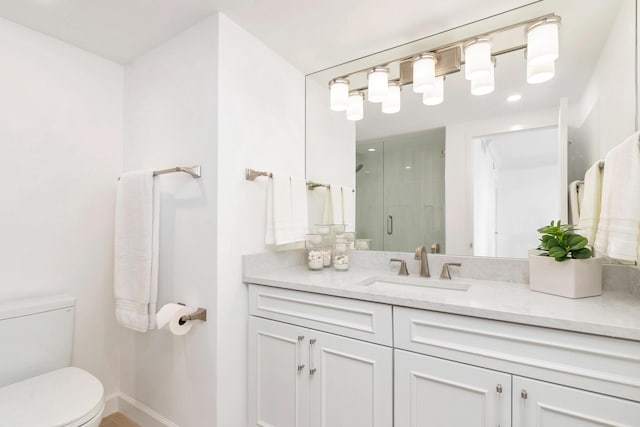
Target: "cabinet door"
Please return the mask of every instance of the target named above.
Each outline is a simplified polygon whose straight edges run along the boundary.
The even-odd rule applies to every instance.
[[[600,427],[604,426],[619,427],[635,427],[640,426],[640,403],[616,398],[576,389],[514,376],[513,381],[513,417],[514,427]]]
[[[392,349],[387,347],[315,331],[311,333],[309,368],[310,380],[310,426],[315,427],[389,427],[393,426],[392,415],[392,392],[393,382]]]
[[[436,426],[441,427],[485,427],[492,426],[507,427],[511,426],[511,375],[436,358],[395,349],[395,393],[394,397],[395,417],[395,426],[414,427]]]
[[[248,371],[249,393],[249,425],[263,427],[308,427],[309,414],[308,409],[308,370],[303,365],[308,358],[307,348],[309,330],[282,323],[250,316],[249,321],[249,367]]]

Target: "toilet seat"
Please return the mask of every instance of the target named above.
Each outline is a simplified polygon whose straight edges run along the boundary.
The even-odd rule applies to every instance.
[[[67,367],[0,388],[0,427],[82,427],[104,411],[104,390],[100,381],[89,373],[81,369],[73,367]]]

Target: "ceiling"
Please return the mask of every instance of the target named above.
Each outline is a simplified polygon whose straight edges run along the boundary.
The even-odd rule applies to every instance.
[[[119,0],[1,0],[0,5],[0,16],[14,22],[54,37],[114,61],[125,64],[213,13],[220,10],[306,74],[456,26],[532,2],[532,0],[456,0],[440,1],[406,0],[386,1],[374,0]]]

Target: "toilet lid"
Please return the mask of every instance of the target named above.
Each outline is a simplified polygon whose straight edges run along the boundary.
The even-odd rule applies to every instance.
[[[96,378],[84,370],[73,367],[67,367],[0,388],[0,427],[75,427],[80,426],[94,417],[104,409],[104,391],[101,382]]]

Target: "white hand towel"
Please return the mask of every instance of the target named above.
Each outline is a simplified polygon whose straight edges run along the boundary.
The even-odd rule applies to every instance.
[[[332,184],[330,186],[331,208],[332,215],[330,219],[332,224],[344,224],[344,213],[343,209],[342,188],[340,185]]]
[[[267,204],[267,221],[265,243],[270,244],[281,245],[304,241],[308,226],[308,214],[306,180],[274,174],[268,185]]]
[[[343,216],[344,221],[346,225],[345,230],[351,232],[355,232],[356,205],[355,192],[353,188],[349,187],[342,187]]]
[[[158,192],[154,187],[153,171],[137,171],[123,174],[118,182],[115,214],[114,267],[114,290],[116,306],[116,319],[121,325],[140,332],[156,328],[155,317],[157,298],[158,270],[159,201]]]
[[[606,156],[603,177],[601,211],[595,243],[595,250],[598,255],[626,262],[637,262],[638,258],[640,231],[640,151],[638,143],[640,133],[636,132],[621,144],[612,149]]]
[[[600,166],[600,160],[588,169],[585,175],[584,184],[582,190],[583,196],[578,224],[578,233],[582,235],[588,239],[590,245],[594,245],[600,215],[602,191],[602,169]]]

